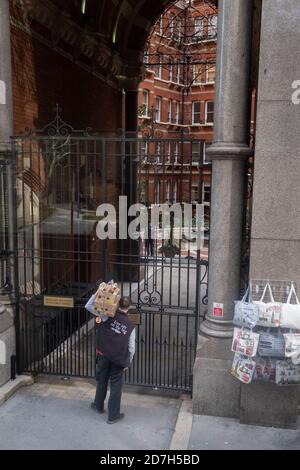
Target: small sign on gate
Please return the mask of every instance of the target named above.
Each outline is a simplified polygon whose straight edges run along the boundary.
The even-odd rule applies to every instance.
[[[127,316],[130,321],[136,326],[142,325],[141,324],[141,315],[138,313],[129,313]]]
[[[50,307],[65,308],[73,308],[74,306],[74,298],[72,297],[60,297],[48,296],[44,296],[44,306]]]
[[[213,317],[218,318],[222,318],[224,315],[224,304],[218,303],[213,303]]]

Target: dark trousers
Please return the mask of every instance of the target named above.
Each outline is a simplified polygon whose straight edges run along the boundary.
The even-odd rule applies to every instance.
[[[96,367],[96,380],[97,384],[95,400],[96,408],[99,410],[103,410],[105,401],[107,394],[108,384],[110,380],[110,395],[108,405],[108,419],[113,420],[119,417],[120,411],[122,388],[124,370],[123,368],[112,363],[109,359],[104,356],[97,356]]]

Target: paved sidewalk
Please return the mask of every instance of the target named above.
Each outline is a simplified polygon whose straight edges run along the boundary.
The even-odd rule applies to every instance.
[[[0,450],[169,450],[246,450],[300,450],[300,418],[298,431],[243,425],[233,419],[198,416],[193,416],[190,397],[175,395],[161,396],[161,392],[150,390],[126,389],[123,395],[122,408],[126,415],[124,421],[111,425],[106,425],[106,415],[99,415],[89,407],[94,396],[95,388],[94,381],[79,379],[63,380],[58,377],[40,376],[33,385],[22,388],[11,398],[0,407]]]
[[[237,419],[219,418],[204,416],[194,416],[193,420],[192,431],[190,438],[189,445],[190,450],[300,450],[300,418],[299,421],[299,426],[298,430],[288,430],[245,425],[239,423]]]
[[[152,394],[124,393],[122,410],[126,414],[125,419],[117,424],[111,425],[106,424],[106,415],[100,415],[90,408],[90,404],[94,396],[95,386],[93,381],[75,380],[64,381],[59,378],[40,377],[33,386],[23,388],[13,397],[0,407],[0,450],[139,450],[165,450],[169,448],[175,427],[181,401],[176,398],[156,396]]]

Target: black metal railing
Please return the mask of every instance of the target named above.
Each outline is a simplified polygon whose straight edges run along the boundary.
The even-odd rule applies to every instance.
[[[71,376],[93,377],[95,370],[94,319],[84,308],[86,301],[102,280],[114,280],[119,283],[123,295],[130,295],[140,321],[137,327],[137,351],[133,365],[126,377],[126,383],[147,386],[191,390],[191,375],[195,356],[199,322],[203,316],[207,301],[207,248],[197,248],[194,236],[185,238],[180,236],[181,226],[176,226],[173,218],[167,227],[157,226],[157,236],[146,241],[122,237],[102,241],[100,234],[105,214],[98,209],[101,204],[113,204],[119,217],[119,196],[127,196],[128,206],[134,203],[142,204],[147,209],[176,200],[181,206],[185,203],[195,204],[195,187],[198,186],[198,203],[202,197],[202,156],[197,167],[192,161],[193,139],[164,139],[151,136],[143,138],[105,138],[86,135],[83,131],[77,133],[57,115],[56,119],[40,133],[35,132],[13,139],[14,171],[17,204],[14,212],[16,275],[18,291],[18,370],[23,371]],[[125,232],[133,218],[129,216],[117,221],[110,229]],[[44,299],[50,296],[57,299],[57,306],[48,306]],[[62,300],[72,298],[72,306],[64,306]]]

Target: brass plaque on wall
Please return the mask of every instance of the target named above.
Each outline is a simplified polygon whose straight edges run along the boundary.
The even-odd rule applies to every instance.
[[[50,307],[67,308],[73,308],[74,306],[74,298],[70,297],[60,297],[48,296],[44,296],[44,306]]]
[[[139,314],[135,314],[131,313],[133,314],[128,314],[127,316],[130,321],[135,325],[137,326],[141,324],[141,315]]]

